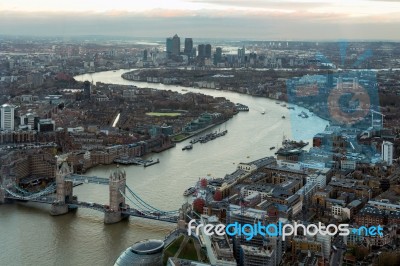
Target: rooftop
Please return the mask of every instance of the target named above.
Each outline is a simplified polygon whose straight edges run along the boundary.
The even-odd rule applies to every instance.
[[[378,216],[382,217],[384,216],[384,212],[381,210],[375,207],[369,206],[367,206],[363,208],[359,213],[360,216],[370,215],[374,216]]]
[[[273,184],[250,184],[252,185],[247,185],[243,187],[243,189],[248,190],[256,191],[266,193],[272,193],[273,190],[276,186]]]
[[[265,249],[261,248],[263,247],[258,247],[243,245],[241,245],[241,248],[244,254],[249,255],[251,255],[259,257],[271,257],[273,253],[273,251]]]
[[[276,160],[275,158],[271,156],[272,157],[266,157],[250,162],[246,164],[250,165],[254,165],[258,168],[260,168],[266,166],[275,162],[276,162]]]
[[[164,242],[160,240],[156,240],[153,239],[149,240],[144,240],[136,243],[131,247],[131,251],[137,254],[154,254],[160,252],[164,247]]]

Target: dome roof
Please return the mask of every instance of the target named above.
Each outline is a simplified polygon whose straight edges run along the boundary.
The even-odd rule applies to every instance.
[[[164,246],[164,242],[160,240],[155,240],[144,240],[136,243],[132,246],[126,249],[120,256],[115,263],[114,266],[130,266],[134,265],[141,266],[162,266],[162,254]]]
[[[136,243],[131,247],[132,251],[133,252],[137,254],[152,254],[157,253],[162,250],[164,246],[164,242],[160,240],[145,240]]]

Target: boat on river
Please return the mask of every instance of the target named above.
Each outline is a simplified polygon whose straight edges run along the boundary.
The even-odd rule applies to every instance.
[[[184,196],[188,196],[192,194],[196,191],[196,188],[194,187],[189,187],[189,188],[185,190],[183,194]]]
[[[182,149],[182,151],[186,150],[190,150],[194,147],[193,146],[191,143],[190,145],[184,146]]]

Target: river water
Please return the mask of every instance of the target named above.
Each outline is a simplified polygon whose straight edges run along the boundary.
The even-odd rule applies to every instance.
[[[296,116],[299,112],[308,110],[296,106],[295,111],[290,111],[273,100],[230,92],[205,89],[185,88],[177,86],[127,81],[119,77],[127,70],[119,70],[76,76],[76,80],[121,84],[175,91],[183,93],[195,92],[224,97],[234,102],[239,102],[249,106],[250,111],[240,113],[225,123],[208,131],[228,129],[227,135],[205,144],[196,143],[191,151],[181,151],[182,147],[188,144],[189,140],[179,143],[176,147],[159,154],[149,155],[155,159],[160,158],[160,163],[146,168],[138,166],[126,166],[127,183],[143,200],[160,209],[167,210],[177,210],[186,199],[182,195],[184,190],[195,183],[199,178],[207,176],[220,177],[235,170],[238,162],[246,162],[266,156],[272,156],[275,150],[270,150],[270,146],[280,146],[283,136],[310,141],[315,133],[322,131],[328,123],[314,115],[306,119]],[[63,216],[53,217],[48,214],[48,207],[31,203],[0,206],[0,265],[112,265],[121,252],[133,243],[143,239],[154,238],[162,239],[175,226],[159,222],[135,218],[113,225],[104,225],[102,214],[92,210],[83,209]],[[100,185],[87,184],[74,188],[74,193],[82,200],[91,202],[106,203],[108,199],[108,187]],[[101,166],[90,170],[86,174],[107,177],[114,166]]]

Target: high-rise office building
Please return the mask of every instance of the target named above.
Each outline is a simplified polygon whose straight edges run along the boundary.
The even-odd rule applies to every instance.
[[[172,54],[173,41],[172,38],[167,38],[166,41],[166,49],[167,57],[169,58]]]
[[[188,56],[191,56],[192,54],[193,46],[193,42],[192,38],[185,38],[184,54]]]
[[[393,164],[393,143],[386,141],[385,140],[382,144],[381,156],[382,160],[386,162],[389,166]]]
[[[239,48],[238,51],[238,57],[239,59],[243,59],[245,55],[245,48],[243,45],[243,48]]]
[[[212,50],[212,48],[210,44],[206,44],[205,47],[205,57],[207,58],[211,58]]]
[[[205,58],[206,55],[205,46],[204,44],[199,44],[198,47],[198,57],[201,58]]]
[[[83,94],[85,99],[90,99],[91,95],[91,83],[89,81],[85,81],[84,84]]]
[[[192,50],[192,55],[191,53],[192,58],[195,58],[197,53],[197,49],[194,47]]]
[[[148,54],[147,50],[144,50],[143,53],[143,61],[147,61],[147,58]]]
[[[15,125],[14,122],[14,118],[15,106],[13,105],[7,104],[3,104],[1,107],[1,130],[14,130]]]
[[[177,34],[175,34],[172,39],[172,55],[174,55],[178,56],[180,53],[180,39]]]
[[[222,61],[222,48],[218,47],[216,49],[216,53],[214,55],[214,65],[216,65]]]

